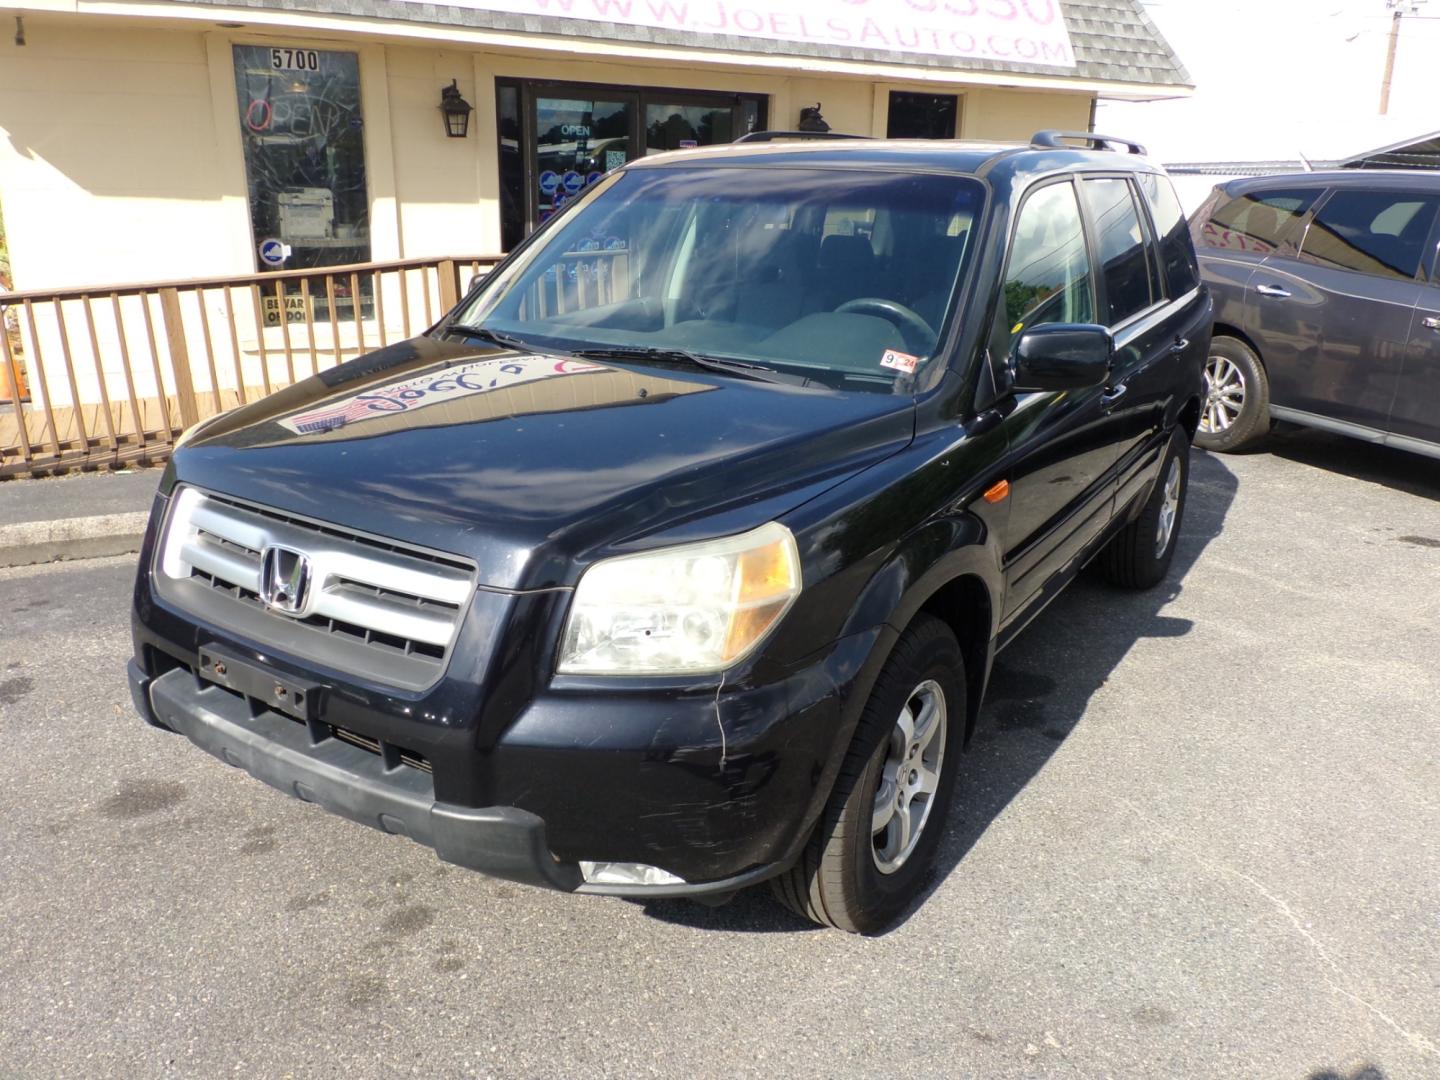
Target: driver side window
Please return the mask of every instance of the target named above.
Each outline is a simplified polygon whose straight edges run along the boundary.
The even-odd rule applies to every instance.
[[[1013,342],[1023,329],[1049,323],[1089,323],[1095,321],[1090,266],[1082,220],[1073,183],[1061,182],[1042,187],[1028,196],[1017,217],[1003,287],[1003,295],[991,337],[991,356],[999,364],[1006,362]]]

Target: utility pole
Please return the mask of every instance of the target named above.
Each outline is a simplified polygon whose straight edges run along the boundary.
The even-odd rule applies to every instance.
[[[1388,36],[1386,59],[1382,82],[1379,111],[1380,115],[1388,114],[1391,89],[1401,22],[1406,7],[1413,16],[1425,0],[1386,0],[1387,7],[1392,10],[1392,20]]]
[[[1395,58],[1401,21],[1403,13],[1401,7],[1392,1],[1392,20],[1389,32],[1385,66],[1382,82],[1379,111],[1380,115],[1386,115],[1388,112]]]

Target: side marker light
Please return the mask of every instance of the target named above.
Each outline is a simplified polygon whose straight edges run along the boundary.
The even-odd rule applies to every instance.
[[[1008,480],[1001,480],[992,486],[983,493],[983,498],[988,502],[994,504],[998,503],[1007,498],[1010,493],[1010,485]]]

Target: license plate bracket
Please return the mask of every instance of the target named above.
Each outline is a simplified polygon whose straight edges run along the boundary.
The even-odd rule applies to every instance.
[[[200,648],[198,673],[200,677],[258,701],[267,707],[302,721],[309,721],[318,717],[325,687],[321,683],[278,672],[238,656],[228,650],[208,646]]]

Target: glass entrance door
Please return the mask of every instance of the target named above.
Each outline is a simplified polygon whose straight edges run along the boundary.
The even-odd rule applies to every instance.
[[[632,94],[571,94],[563,96],[536,95],[534,102],[535,132],[534,189],[535,225],[541,224],[606,173],[624,164],[634,156],[633,118],[636,114],[636,96]]]
[[[503,250],[508,251],[608,172],[641,155],[734,141],[741,134],[764,127],[766,99],[755,94],[601,86],[497,79],[501,234]]]

